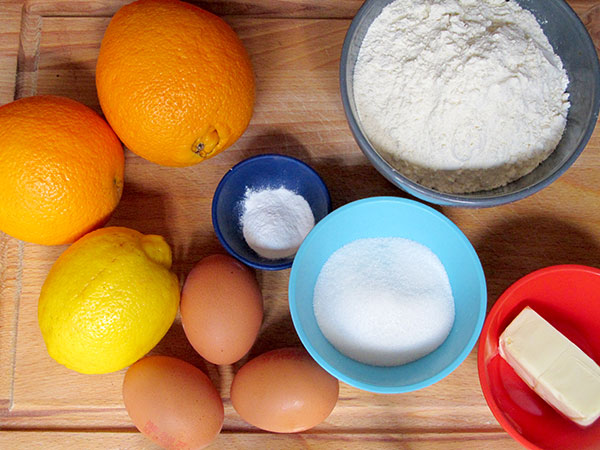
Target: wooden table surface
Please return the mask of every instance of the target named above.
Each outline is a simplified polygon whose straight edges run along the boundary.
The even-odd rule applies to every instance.
[[[338,68],[342,42],[352,17],[363,2],[359,0],[207,0],[199,4],[226,19],[239,34],[251,55],[257,79],[257,100],[254,116],[246,133],[230,150],[191,169],[158,167],[126,150],[126,177],[123,197],[109,224],[127,226],[145,233],[163,234],[174,248],[174,269],[182,281],[198,259],[215,252],[223,252],[211,225],[210,205],[215,186],[230,167],[245,158],[270,151],[300,158],[316,168],[330,189],[334,208],[361,198],[378,195],[407,196],[379,175],[359,150],[346,124],[339,93]],[[37,325],[37,301],[41,285],[51,265],[66,246],[47,247],[21,242],[0,233],[0,448],[156,448],[133,428],[120,398],[124,371],[103,375],[82,375],[64,368],[48,356]],[[372,394],[341,384],[339,402],[328,420],[308,432],[292,435],[267,434],[244,423],[231,406],[228,389],[233,375],[243,361],[233,366],[217,367],[205,364],[186,341],[179,319],[152,353],[176,356],[205,369],[222,394],[225,407],[225,427],[212,448],[320,448],[501,449],[520,448],[492,417],[481,392],[477,375],[476,348],[456,371],[439,383],[414,393],[395,395]],[[541,192],[514,204],[482,210],[438,208],[463,230],[480,256],[488,282],[489,307],[512,282],[535,269],[555,264],[574,263],[600,267],[600,127],[574,165],[557,181]],[[0,105],[33,94],[58,94],[76,99],[100,112],[94,84],[94,69],[103,32],[115,11],[128,1],[3,0],[0,4]],[[264,295],[265,317],[261,332],[249,358],[281,346],[300,345],[289,316],[287,293],[288,271],[256,273]],[[570,0],[598,45],[600,41],[600,0]]]

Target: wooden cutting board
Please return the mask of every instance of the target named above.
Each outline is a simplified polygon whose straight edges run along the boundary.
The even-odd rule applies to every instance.
[[[258,86],[256,108],[250,127],[241,139],[226,152],[195,167],[181,169],[156,166],[126,150],[126,177],[123,197],[109,225],[119,225],[165,236],[174,249],[174,269],[182,281],[197,260],[213,252],[223,252],[211,226],[210,205],[216,184],[231,166],[250,156],[272,151],[300,158],[315,168],[329,187],[334,208],[361,198],[379,195],[408,196],[381,177],[362,155],[347,127],[339,95],[338,68],[342,42],[350,21],[362,3],[358,0],[206,1],[198,4],[224,17],[240,35],[252,58]],[[475,349],[454,373],[431,387],[412,393],[397,395],[372,394],[342,384],[338,404],[327,421],[308,432],[292,435],[267,434],[243,422],[230,404],[229,389],[232,376],[244,361],[265,351],[299,343],[290,318],[287,303],[288,271],[256,273],[264,295],[265,318],[258,341],[246,359],[233,366],[217,367],[204,363],[186,341],[179,319],[152,353],[177,356],[205,369],[224,397],[225,427],[212,448],[333,448],[498,449],[519,448],[492,417],[479,388]],[[82,375],[65,369],[48,357],[37,324],[37,297],[48,270],[65,247],[46,247],[21,242],[0,233],[0,448],[155,448],[131,424],[120,397],[124,371],[105,375]],[[597,129],[580,158],[565,175],[542,192],[514,204],[481,210],[438,208],[463,230],[480,256],[488,282],[489,307],[512,282],[535,269],[555,264],[577,263],[600,267],[600,137]],[[39,93],[69,96],[100,111],[94,83],[94,67],[103,33],[113,13],[127,1],[4,0],[0,5],[0,104]],[[597,44],[600,40],[600,0],[570,0]]]

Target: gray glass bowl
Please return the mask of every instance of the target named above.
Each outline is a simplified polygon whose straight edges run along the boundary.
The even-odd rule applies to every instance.
[[[574,11],[562,0],[516,0],[521,6],[534,14],[555,51],[561,58],[569,78],[568,92],[571,104],[563,137],[556,149],[546,160],[530,173],[500,188],[465,194],[447,194],[423,186],[407,178],[387,163],[372,146],[361,126],[356,109],[353,92],[353,74],[361,43],[371,23],[392,0],[367,0],[355,16],[347,32],[342,51],[340,69],[340,86],[343,105],[351,131],[360,148],[377,170],[393,184],[421,200],[442,205],[465,207],[491,207],[522,199],[539,191],[557,179],[571,166],[583,150],[592,134],[597,120],[600,103],[600,73],[598,59],[594,45],[585,27]]]

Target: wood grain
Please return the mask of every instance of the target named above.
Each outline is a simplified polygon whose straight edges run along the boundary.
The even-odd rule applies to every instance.
[[[362,4],[362,0],[289,0],[275,1],[253,0],[246,1],[240,0],[221,1],[217,0],[210,0],[206,1],[189,1],[217,15],[239,15],[257,17],[316,18],[342,18],[351,19]],[[121,6],[131,3],[127,0],[106,0],[92,1],[80,0],[65,2],[59,2],[51,0],[30,0],[25,3],[28,14],[44,16],[102,16],[111,17]]]
[[[358,435],[336,434],[321,434],[303,433],[289,436],[263,433],[235,433],[223,432],[209,449],[235,449],[248,448],[302,450],[315,448],[327,450],[337,450],[341,448],[349,450],[375,449],[448,450],[477,450],[495,448],[502,448],[508,450],[520,448],[506,434],[494,433],[484,433],[406,434],[394,433],[380,434],[366,433]],[[113,448],[124,449],[146,449],[151,450],[161,448],[151,443],[138,433],[120,432],[63,432],[14,431],[12,432],[0,432],[0,447],[16,450],[57,448],[57,442],[69,442],[69,447],[89,450]]]
[[[19,2],[7,2],[0,6],[0,105],[14,100],[15,82],[17,71],[17,59],[19,44],[19,34],[21,27],[22,4]]]
[[[348,129],[339,95],[338,70],[341,45],[350,22],[362,0],[201,1],[197,3],[226,18],[241,37],[251,56],[257,79],[257,101],[253,119],[245,135],[225,153],[191,168],[179,169],[156,166],[127,151],[124,195],[109,225],[119,225],[164,235],[174,250],[174,269],[182,282],[194,263],[207,254],[223,251],[212,229],[210,209],[214,189],[230,167],[251,155],[272,152],[298,157],[314,167],[329,187],[334,207],[372,195],[408,196],[383,179],[360,152]],[[152,353],[177,356],[205,370],[221,392],[225,406],[225,426],[214,448],[312,448],[508,449],[519,447],[500,427],[487,407],[479,387],[475,349],[457,370],[439,383],[417,392],[399,395],[376,395],[342,384],[339,403],[327,421],[307,433],[288,435],[265,434],[243,422],[230,405],[229,388],[234,373],[245,360],[273,348],[300,344],[289,316],[287,293],[288,272],[258,272],[257,276],[264,295],[265,317],[258,341],[246,358],[235,365],[218,368],[204,362],[187,343],[179,319]],[[121,387],[124,371],[98,376],[82,375],[65,369],[48,356],[37,325],[37,296],[50,266],[66,246],[46,247],[20,242],[0,233],[0,429],[0,448],[155,448],[133,428],[121,401]],[[582,155],[568,172],[542,192],[514,204],[480,210],[438,208],[464,231],[480,255],[488,282],[489,306],[516,279],[535,269],[553,264],[574,263],[600,266],[600,140],[597,130]],[[95,90],[94,69],[102,36],[113,13],[127,1],[82,1],[32,0],[25,3],[11,0],[0,4],[0,104],[33,94],[53,94],[69,96],[101,112]],[[598,46],[600,39],[599,1],[574,0],[569,2],[582,18]]]

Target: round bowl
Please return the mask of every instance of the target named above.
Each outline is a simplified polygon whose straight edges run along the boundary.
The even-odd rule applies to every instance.
[[[568,113],[567,123],[562,139],[555,150],[546,160],[530,173],[502,187],[490,190],[464,194],[447,194],[421,185],[409,179],[386,162],[373,147],[362,128],[356,109],[353,91],[353,74],[361,44],[369,26],[391,0],[367,0],[355,16],[347,32],[343,46],[340,65],[340,85],[342,101],[351,132],[362,151],[377,170],[393,184],[419,199],[436,204],[463,207],[489,207],[508,203],[528,197],[546,187],[558,178],[573,164],[588,142],[597,121],[600,104],[600,73],[598,59],[594,45],[586,29],[574,11],[562,0],[516,0],[521,6],[534,14],[555,51],[560,57],[567,72],[570,82],[567,90],[570,96],[571,106]]]
[[[290,268],[295,256],[279,259],[268,259],[259,255],[249,247],[243,236],[240,222],[243,200],[248,189],[255,190],[284,187],[303,197],[311,207],[316,223],[331,211],[331,199],[326,185],[314,169],[296,158],[278,154],[263,154],[246,159],[232,167],[222,178],[215,191],[212,204],[212,220],[216,235],[223,246],[230,254],[245,264],[258,269],[269,270],[278,270]]]
[[[551,449],[572,450],[597,449],[600,442],[600,420],[585,428],[579,426],[560,415],[523,382],[498,353],[498,340],[503,331],[525,306],[530,306],[594,360],[600,362],[600,334],[597,327],[600,322],[600,269],[577,265],[559,265],[538,270],[520,279],[507,289],[495,303],[484,324],[478,348],[478,370],[481,387],[485,398],[493,414],[505,430],[516,440],[528,449]]]
[[[292,267],[289,283],[289,306],[294,326],[304,346],[316,361],[326,370],[341,381],[363,390],[380,393],[402,393],[420,389],[439,381],[456,369],[469,354],[478,338],[485,317],[487,301],[485,277],[478,256],[468,240],[458,227],[443,215],[430,207],[412,200],[393,197],[373,197],[352,202],[337,209],[316,225],[303,242],[298,251]],[[357,239],[375,237],[400,237],[413,240],[428,247],[439,257],[448,275],[455,302],[455,321],[448,336],[441,346],[431,353],[413,362],[393,367],[380,367],[361,363],[345,356],[333,347],[321,332],[315,317],[313,307],[313,293],[316,281],[321,269],[330,256],[341,247]]]

